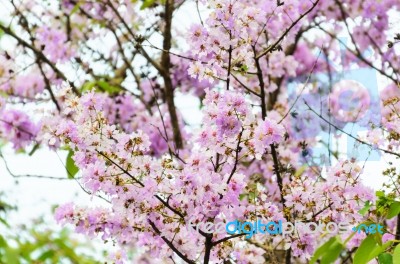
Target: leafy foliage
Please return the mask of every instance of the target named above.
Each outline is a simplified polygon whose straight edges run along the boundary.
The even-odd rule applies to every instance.
[[[66,228],[59,230],[54,230],[46,227],[46,225],[42,220],[38,220],[31,223],[27,223],[22,226],[16,226],[7,222],[7,216],[13,207],[0,200],[1,211],[0,214],[0,263],[14,264],[31,263],[73,263],[92,264],[101,263],[93,257],[94,249],[89,241],[80,241],[73,238],[73,234]]]

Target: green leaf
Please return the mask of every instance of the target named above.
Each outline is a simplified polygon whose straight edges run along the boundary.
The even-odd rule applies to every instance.
[[[330,264],[334,262],[337,259],[344,248],[344,247],[339,241],[335,241],[331,247],[330,247],[328,252],[323,256],[321,260],[321,264]]]
[[[96,84],[96,82],[94,81],[90,81],[92,82],[87,82],[82,85],[81,92],[83,92],[90,91]]]
[[[356,264],[365,264],[375,258],[383,252],[389,247],[393,244],[393,241],[389,241],[382,245],[378,244],[374,235],[369,235],[363,241],[355,253],[353,263]]]
[[[68,178],[73,179],[76,174],[79,170],[79,169],[75,164],[74,159],[73,161],[72,157],[74,153],[72,150],[69,150],[69,152],[67,156],[66,164],[66,168],[68,176]]]
[[[317,260],[321,258],[321,264],[326,263],[330,263],[337,259],[340,253],[344,247],[342,243],[339,241],[337,237],[333,237],[330,239],[316,250],[313,256],[310,261],[310,264],[314,264]]]
[[[14,153],[19,154],[26,154],[26,153],[25,149],[21,148],[15,151],[17,152]]]
[[[17,264],[19,263],[18,254],[17,250],[8,247],[8,248],[5,249],[5,259],[7,264]]]
[[[398,244],[394,250],[393,255],[393,263],[400,263],[400,244],[399,245]]]
[[[49,250],[45,252],[39,256],[38,260],[42,261],[42,262],[53,257],[55,255],[55,251],[53,250]]]
[[[245,194],[240,194],[239,196],[239,200],[241,200],[242,201],[245,197],[246,199],[246,197],[248,194],[243,193]]]
[[[307,169],[307,165],[305,165],[301,166],[297,171],[296,169],[295,176],[296,177],[298,177],[302,175],[306,170]]]
[[[369,257],[368,261],[369,261],[375,258],[382,253],[389,247],[393,244],[393,241],[389,241],[387,242],[381,246],[374,247],[376,248],[369,253]]]
[[[71,11],[70,14],[71,15],[75,13],[79,10],[81,3],[79,2],[78,3],[77,2]]]
[[[393,202],[390,206],[389,211],[387,217],[387,219],[390,219],[398,215],[399,215],[400,211],[400,202]]]
[[[245,73],[248,71],[249,67],[246,65],[241,65],[240,70],[240,72]]]
[[[142,10],[150,7],[153,6],[154,2],[155,4],[155,0],[144,0],[142,6],[139,8]]]
[[[94,87],[96,92],[106,92],[110,94],[114,94],[120,92],[121,90],[121,88],[111,84],[104,80],[100,80],[96,81],[93,81],[87,82],[81,86],[81,92],[84,92],[93,90]]]
[[[110,94],[117,93],[121,91],[121,89],[115,86],[110,85],[108,82],[104,81],[100,80],[102,81],[98,81],[97,84],[101,89]]]
[[[385,195],[384,191],[376,191],[376,196],[379,197],[384,197]]]
[[[387,253],[383,253],[378,256],[378,260],[379,264],[393,264],[393,259],[392,255],[391,255]]]
[[[249,192],[248,195],[249,200],[254,200],[256,197],[256,193],[254,192]]]
[[[310,261],[310,264],[314,264],[321,256],[327,252],[329,248],[337,239],[336,237],[333,237],[330,239],[318,248],[315,252],[313,256]]]
[[[361,215],[365,215],[368,211],[370,208],[372,204],[371,205],[370,201],[366,201],[364,206],[363,208],[359,210],[359,212]]]
[[[378,245],[373,237],[374,236],[367,236],[362,242],[361,244],[355,253],[353,263],[356,264],[366,264],[368,261],[370,252]]]
[[[4,248],[8,246],[7,242],[4,238],[4,237],[0,235],[0,248]]]
[[[382,234],[378,232],[377,232],[374,234],[371,235],[375,238],[374,239],[378,245],[382,246]]]

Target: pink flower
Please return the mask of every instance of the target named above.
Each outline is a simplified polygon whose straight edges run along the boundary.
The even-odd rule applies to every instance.
[[[23,148],[30,144],[35,139],[40,127],[32,122],[30,117],[25,113],[21,111],[11,109],[9,110],[5,110],[0,113],[0,132],[4,138],[12,142],[15,149]]]
[[[44,54],[46,54],[51,61],[55,63],[60,62],[64,62],[70,59],[74,54],[74,52],[69,44],[66,44],[67,38],[65,31],[60,30],[48,27],[49,26],[43,26],[37,30],[37,40],[40,46],[39,49],[43,49]]]
[[[67,203],[65,204],[60,206],[56,209],[55,214],[54,216],[56,221],[59,223],[65,220],[65,218],[72,218],[74,214],[74,208],[73,203]]]
[[[386,243],[387,242],[395,239],[395,236],[394,235],[389,233],[385,233],[384,235],[383,233],[382,239],[382,243]]]
[[[269,146],[274,143],[278,144],[283,141],[285,131],[284,127],[280,124],[278,124],[275,120],[271,120],[267,118],[263,121],[260,121],[254,131],[254,138],[252,141],[257,152],[257,153],[262,155]]]
[[[45,85],[44,81],[40,73],[36,72],[37,73],[33,73],[26,75],[20,75],[16,77],[14,88],[14,94],[19,96],[33,99],[34,98],[36,94],[43,92]]]

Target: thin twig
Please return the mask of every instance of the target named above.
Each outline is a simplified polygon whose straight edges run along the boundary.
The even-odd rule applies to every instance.
[[[299,94],[296,98],[295,100],[289,109],[286,113],[278,123],[279,124],[285,119],[292,110],[296,104],[298,100],[307,86],[311,77],[316,66],[320,55],[321,53],[321,49],[316,60],[315,61],[310,73],[309,74],[304,85],[301,90]]]
[[[285,31],[275,43],[270,46],[265,50],[255,57],[258,59],[269,53],[271,51],[275,49],[283,39],[298,22],[307,15],[315,8],[319,1],[320,0],[316,0],[315,3],[313,3],[312,7],[303,14],[296,20],[292,23],[290,27],[285,30]]]
[[[310,110],[316,115],[324,121],[329,124],[337,130],[343,133],[352,138],[360,143],[368,146],[372,148],[375,148],[388,154],[394,155],[395,156],[400,157],[400,154],[389,150],[380,148],[378,147],[374,147],[373,145],[366,142],[358,138],[338,127],[330,122],[320,114],[318,113],[308,105],[308,104],[304,99],[304,102],[308,108]]]
[[[160,230],[156,227],[155,223],[150,220],[148,220],[148,221],[150,225],[153,229],[157,235],[159,235],[162,239],[182,260],[183,260],[187,263],[194,264],[196,263],[194,261],[189,259],[186,255],[180,252],[171,241],[170,241],[163,235],[162,235]]]

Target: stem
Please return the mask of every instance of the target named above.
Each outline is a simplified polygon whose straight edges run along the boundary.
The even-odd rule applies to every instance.
[[[111,159],[106,155],[103,152],[96,150],[96,152],[105,158],[117,167],[123,172],[127,175],[138,184],[142,187],[146,187],[145,186],[141,181],[136,178],[114,161]],[[177,210],[172,207],[168,202],[169,201],[165,201],[157,194],[153,196],[158,200],[166,207],[183,219],[184,219],[184,215]]]
[[[231,179],[235,172],[236,172],[239,159],[238,157],[240,150],[240,145],[242,136],[244,129],[242,128],[241,132],[240,132],[238,141],[237,146],[235,152],[235,161],[234,166],[228,178],[227,183],[228,184],[229,184]]]
[[[265,98],[264,83],[262,70],[259,62],[259,58],[261,58],[256,56],[256,50],[255,46],[253,46],[254,58],[257,70],[257,74],[260,86],[261,91],[260,92],[261,102],[262,120],[265,120],[267,113]],[[285,200],[283,196],[283,181],[280,172],[280,165],[277,154],[276,149],[274,144],[270,144],[271,150],[271,154],[273,158],[274,168],[275,173],[277,177],[278,186],[280,191],[281,202],[283,210],[285,209]],[[291,254],[291,249],[289,248],[286,252],[286,264],[290,264]],[[270,93],[270,98],[268,99],[271,99],[271,95]]]
[[[35,48],[33,44],[30,44],[26,41],[14,33],[12,31],[9,27],[4,26],[0,23],[0,29],[4,31],[4,33],[9,35],[18,41],[18,43],[24,47],[29,49],[36,55],[37,59],[38,59],[44,62],[51,67],[51,69],[55,72],[58,77],[68,82],[72,89],[75,94],[80,95],[80,93],[77,89],[73,83],[73,82],[69,81],[63,73],[40,51],[36,48]]]
[[[232,53],[232,46],[230,45],[228,52],[229,52],[228,67],[227,78],[226,83],[227,81],[227,90],[229,90],[230,81],[231,69]]]
[[[291,250],[290,249],[286,251],[286,253],[285,260],[286,264],[291,264]]]
[[[157,235],[159,235],[168,246],[181,258],[187,263],[193,264],[196,263],[192,260],[191,260],[185,255],[178,250],[173,243],[169,240],[163,235],[161,235],[161,231],[156,227],[155,223],[150,220],[148,220],[148,221],[150,225],[153,229]]]
[[[257,76],[259,81],[260,89],[261,107],[262,116],[262,120],[264,120],[266,116],[266,110],[265,93],[264,86],[265,86],[262,74],[262,70],[259,62],[259,58],[258,57],[257,59],[255,46],[253,46],[253,50],[255,58],[255,62],[257,70]]]
[[[214,242],[213,241],[213,245],[217,245],[221,243],[237,237],[240,237],[246,235],[245,233],[241,233],[239,234],[235,234],[221,239]]]
[[[275,43],[270,46],[265,50],[255,57],[258,59],[262,57],[268,53],[274,50],[279,44],[283,39],[290,31],[301,19],[307,15],[315,8],[319,1],[320,0],[318,0],[314,3],[313,3],[312,7],[303,14],[296,20],[292,23],[290,27],[285,30],[285,31]]]
[[[311,111],[325,122],[330,125],[337,130],[341,132],[355,140],[360,143],[384,152],[385,153],[390,154],[395,156],[400,157],[400,154],[386,149],[383,149],[379,147],[375,147],[367,142],[360,139],[345,131],[337,126],[333,124],[328,120],[318,113],[313,109],[310,106],[305,100],[304,102],[305,104],[308,108]]]
[[[285,200],[283,194],[283,182],[282,178],[280,174],[278,156],[276,150],[276,148],[274,144],[272,144],[270,145],[271,149],[271,153],[273,158],[274,165],[274,169],[277,177],[278,186],[280,191],[281,202],[283,206],[284,209],[285,205]]]
[[[174,101],[174,92],[169,70],[171,66],[170,59],[170,55],[169,51],[171,48],[171,32],[172,20],[173,8],[174,0],[166,0],[165,5],[165,24],[163,46],[163,50],[161,59],[162,71],[161,73],[163,77],[165,86],[165,96],[171,120],[171,123],[173,130],[174,141],[177,149],[183,149],[183,143],[178,121],[176,109]]]
[[[209,263],[211,250],[213,246],[212,239],[212,234],[208,234],[205,241],[205,249],[204,262],[202,263],[207,264]]]
[[[396,240],[400,240],[400,213],[397,217],[396,231],[395,238]],[[397,245],[398,243],[399,242],[394,243]]]

